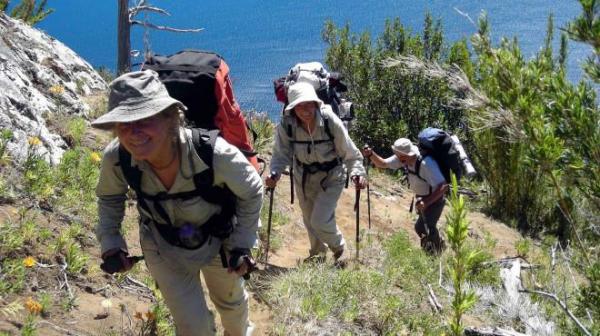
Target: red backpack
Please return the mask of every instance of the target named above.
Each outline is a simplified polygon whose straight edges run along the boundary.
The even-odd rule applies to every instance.
[[[191,127],[207,129],[219,129],[222,137],[243,152],[251,164],[259,171],[259,164],[257,154],[254,150],[248,133],[249,127],[241,110],[234,97],[228,66],[221,56],[212,52],[196,50],[184,50],[169,56],[152,55],[146,59],[141,69],[150,69],[156,71],[172,97],[182,102],[188,109],[184,114]]]

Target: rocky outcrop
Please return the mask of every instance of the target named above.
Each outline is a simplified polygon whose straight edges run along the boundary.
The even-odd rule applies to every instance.
[[[28,142],[29,137],[38,137],[42,143],[36,150],[52,163],[57,163],[66,148],[66,143],[59,135],[51,132],[47,126],[47,121],[58,113],[66,113],[85,116],[89,111],[89,107],[81,98],[91,94],[106,91],[107,86],[105,82],[87,62],[80,58],[77,54],[62,43],[42,32],[18,20],[12,19],[0,11],[0,129],[12,129],[14,137],[7,145],[7,149],[14,161],[22,161],[26,156],[29,149]]]

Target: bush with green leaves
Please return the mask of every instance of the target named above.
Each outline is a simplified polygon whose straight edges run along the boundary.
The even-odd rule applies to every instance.
[[[94,191],[96,186],[99,172],[99,166],[101,159],[100,154],[83,147],[77,147],[64,153],[60,163],[55,170],[55,178],[57,199],[56,204],[72,213],[82,216],[88,222],[93,222],[96,217],[96,199]]]
[[[485,15],[479,20],[479,30],[472,40],[477,57],[475,83],[488,99],[487,110],[482,112],[473,112],[469,117],[481,131],[475,133],[476,151],[475,155],[490,191],[489,208],[494,215],[507,221],[517,220],[519,227],[526,231],[554,231],[567,236],[574,221],[575,202],[579,194],[588,200],[600,193],[595,186],[598,176],[598,155],[600,114],[595,102],[596,95],[593,88],[584,82],[574,86],[567,80],[564,60],[566,52],[566,37],[561,40],[560,58],[554,57],[552,48],[553,20],[549,18],[545,45],[533,59],[527,60],[523,57],[518,42],[505,39],[496,47],[491,45],[489,24]]]
[[[342,73],[349,88],[347,95],[355,104],[356,121],[352,133],[357,144],[369,143],[376,151],[386,154],[391,154],[390,145],[396,139],[402,136],[414,139],[422,128],[434,125],[454,131],[459,132],[463,124],[463,110],[451,107],[445,100],[448,90],[443,81],[429,78],[418,74],[406,74],[385,66],[384,61],[402,55],[414,55],[431,62],[446,64],[457,64],[469,71],[472,67],[466,41],[462,40],[447,46],[443,36],[441,21],[433,19],[431,15],[427,14],[424,21],[424,28],[422,34],[414,34],[400,22],[399,18],[386,21],[383,33],[373,41],[369,32],[358,34],[350,31],[350,26],[338,27],[330,21],[325,24],[322,35],[327,45],[326,62],[332,70]]]

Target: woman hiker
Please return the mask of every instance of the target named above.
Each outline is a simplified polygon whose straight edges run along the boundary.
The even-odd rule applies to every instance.
[[[381,157],[369,147],[365,145],[363,153],[376,167],[381,168],[395,169],[406,168],[408,172],[408,181],[409,187],[416,195],[416,208],[419,215],[414,227],[421,241],[421,247],[427,252],[433,254],[439,253],[444,249],[445,244],[437,228],[437,223],[442,213],[445,203],[445,194],[448,189],[446,181],[436,161],[430,156],[421,157],[419,149],[406,138],[398,138],[392,146],[393,155],[385,159]]]
[[[249,252],[256,242],[259,216],[262,203],[263,190],[261,178],[239,150],[219,137],[214,141],[212,163],[207,163],[200,158],[192,138],[192,130],[182,127],[183,104],[170,97],[154,71],[147,70],[123,74],[111,83],[107,113],[91,123],[95,127],[111,131],[117,136],[105,149],[97,189],[99,218],[96,233],[101,245],[101,255],[105,265],[111,265],[111,272],[125,272],[133,266],[132,258],[128,257],[127,246],[120,229],[124,216],[126,195],[130,186],[138,196],[140,243],[148,269],[156,282],[174,319],[178,336],[212,335],[216,333],[214,319],[206,304],[199,273],[203,274],[210,297],[220,315],[225,335],[249,335],[253,332],[248,316],[248,296],[244,289],[242,276],[248,272],[253,263]],[[203,189],[210,190],[213,185],[229,192],[232,198],[232,207],[207,201],[198,191],[196,179],[209,171],[212,184]]]
[[[345,183],[345,164],[356,188],[366,187],[365,170],[362,164],[363,157],[349,136],[341,121],[333,112],[329,106],[324,104],[318,97],[312,85],[302,82],[291,84],[288,90],[288,103],[281,121],[277,127],[270,168],[271,174],[265,181],[267,187],[274,188],[286,167],[293,167],[293,182],[297,185],[296,194],[302,211],[304,224],[307,229],[310,245],[308,261],[324,261],[327,249],[331,250],[336,263],[344,252],[345,242],[335,220],[335,209]]]

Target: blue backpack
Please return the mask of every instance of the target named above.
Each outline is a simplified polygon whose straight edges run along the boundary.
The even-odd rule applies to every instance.
[[[451,183],[451,177],[450,172],[453,172],[459,181],[463,174],[463,170],[459,153],[456,149],[452,140],[449,134],[443,130],[437,128],[429,127],[421,131],[418,135],[418,147],[422,157],[431,156],[437,163],[447,183]],[[419,177],[419,171],[422,158],[416,162],[416,173]]]

